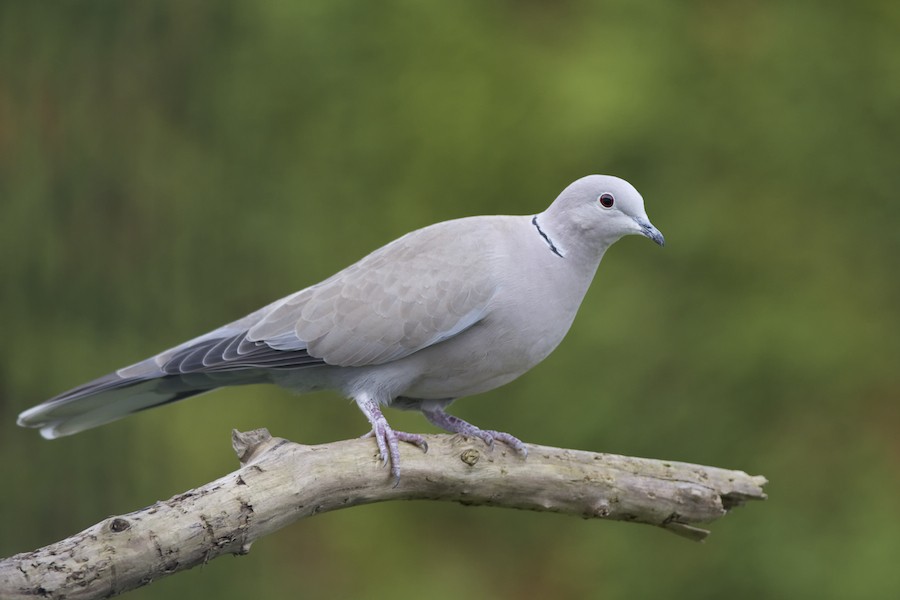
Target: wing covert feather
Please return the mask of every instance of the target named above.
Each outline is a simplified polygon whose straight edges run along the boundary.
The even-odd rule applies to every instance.
[[[497,288],[496,278],[492,277],[490,256],[497,249],[492,247],[483,222],[474,227],[470,219],[460,219],[417,230],[379,249],[328,279],[286,298],[249,330],[247,340],[264,342],[271,347],[282,350],[306,349],[309,355],[339,366],[375,365],[396,360],[455,335],[482,319]]]

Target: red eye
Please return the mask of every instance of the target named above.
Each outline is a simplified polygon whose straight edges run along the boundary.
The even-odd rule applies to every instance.
[[[602,193],[598,199],[601,205],[606,208],[611,208],[614,204],[615,200],[613,195],[609,193]]]

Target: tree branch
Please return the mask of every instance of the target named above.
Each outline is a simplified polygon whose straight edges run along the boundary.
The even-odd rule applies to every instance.
[[[765,477],[705,466],[530,445],[527,460],[499,445],[491,452],[481,442],[448,435],[428,435],[429,453],[402,444],[403,474],[398,487],[392,487],[389,472],[380,467],[372,440],[358,439],[310,447],[271,437],[265,428],[245,433],[233,432],[233,445],[243,467],[215,481],[140,510],[107,519],[71,537],[40,549],[0,560],[0,597],[7,599],[46,598],[88,599],[109,597],[226,554],[246,554],[255,540],[296,520],[332,510],[388,500],[426,499],[564,513],[584,517],[652,524],[694,540],[703,540],[709,532],[695,526],[716,520],[748,500],[764,500]]]

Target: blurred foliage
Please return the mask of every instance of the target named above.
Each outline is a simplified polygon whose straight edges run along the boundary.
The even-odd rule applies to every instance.
[[[648,212],[670,242],[664,250],[635,237],[611,249],[569,337],[545,363],[510,386],[454,405],[459,415],[538,443],[735,467],[770,477],[770,501],[731,514],[703,546],[648,528],[518,512],[419,502],[365,507],[304,521],[258,543],[237,565],[226,558],[135,592],[133,598],[253,597],[490,598],[899,598],[900,378],[900,202],[900,4],[893,2],[665,2],[661,0],[483,2],[217,1],[166,0],[157,2],[0,2],[0,324],[6,341],[0,351],[0,482],[0,556],[26,551],[80,530],[105,516],[139,508],[234,469],[228,431],[268,425],[275,434],[311,444],[357,435],[366,428],[359,411],[331,393],[299,397],[262,387],[225,390],[51,443],[15,426],[16,413],[56,393],[204,331],[322,278],[404,232],[439,220],[479,213],[533,213],[542,210],[569,181],[593,171],[623,175],[644,193]],[[390,413],[398,428],[431,430],[418,415]]]

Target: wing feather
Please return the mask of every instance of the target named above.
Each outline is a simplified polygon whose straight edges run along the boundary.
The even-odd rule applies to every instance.
[[[321,283],[290,296],[276,306],[248,331],[247,338],[281,350],[302,349],[332,365],[345,366],[377,365],[399,359],[458,334],[483,318],[497,289],[497,279],[490,273],[492,249],[483,218],[476,229],[468,218],[446,222],[415,231],[385,246]]]

